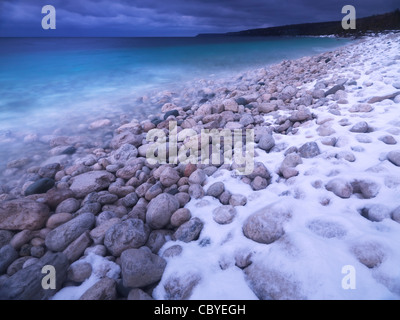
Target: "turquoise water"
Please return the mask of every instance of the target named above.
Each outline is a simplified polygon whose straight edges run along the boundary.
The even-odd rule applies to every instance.
[[[252,68],[265,66],[271,63],[329,50],[347,42],[347,40],[326,38],[151,38],[0,38],[0,130],[35,130],[49,126],[55,127],[65,125],[69,117],[98,113],[98,119],[106,116],[110,109],[118,111],[121,105],[138,116],[144,116],[152,110],[135,110],[135,98],[153,89],[165,89],[172,90],[184,82],[199,78],[212,79],[224,77]]]

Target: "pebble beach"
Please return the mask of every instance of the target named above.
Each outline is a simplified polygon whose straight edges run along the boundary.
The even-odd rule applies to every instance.
[[[239,74],[233,78],[196,80],[175,91],[154,92],[135,101],[144,110],[155,112],[146,117],[132,119],[126,114],[110,113],[109,117],[84,120],[68,135],[55,131],[50,134],[25,133],[2,137],[1,144],[16,144],[26,146],[26,154],[9,159],[0,174],[0,299],[164,300],[205,299],[233,300],[306,299],[400,299],[400,145],[400,33],[387,33],[364,37],[332,51],[292,60]],[[150,163],[147,152],[154,142],[147,139],[148,133],[155,129],[162,130],[168,138],[171,122],[177,123],[177,132],[190,128],[200,136],[202,130],[251,130],[254,135],[254,169],[251,174],[237,175],[235,163]],[[54,266],[57,274],[55,289],[42,289],[42,270],[44,265]],[[346,269],[355,273],[348,287]]]

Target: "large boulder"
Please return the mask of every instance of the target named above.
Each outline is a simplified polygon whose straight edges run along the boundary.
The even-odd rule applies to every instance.
[[[100,191],[109,187],[111,182],[115,181],[115,176],[107,171],[91,171],[77,176],[72,179],[72,183],[70,188],[75,194],[78,198],[82,198],[89,194],[89,193],[94,192]]]
[[[35,201],[27,199],[15,199],[17,200],[6,201],[0,202],[0,229],[9,230],[36,230],[44,227],[49,216],[49,208],[45,204],[39,203]]]
[[[128,249],[121,253],[121,265],[123,285],[126,287],[135,288],[140,288],[154,283],[160,280],[167,264],[165,260],[157,255],[152,253],[148,248],[144,247],[140,249]]]
[[[173,195],[167,193],[163,193],[151,200],[148,206],[146,214],[146,221],[152,229],[161,229],[167,225],[170,221],[172,214],[180,207],[179,202]]]

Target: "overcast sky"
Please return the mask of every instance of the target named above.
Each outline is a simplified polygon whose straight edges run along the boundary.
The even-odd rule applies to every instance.
[[[340,9],[347,4],[355,5],[358,18],[374,14],[389,12],[400,7],[400,0],[359,0],[353,1],[343,0],[224,0],[220,1],[204,0],[0,0],[0,36],[193,36],[199,33],[218,33],[273,26],[310,22],[335,21],[341,20],[343,16]],[[45,15],[41,13],[42,6],[50,4],[56,8],[56,30],[43,30],[41,26],[42,19]]]

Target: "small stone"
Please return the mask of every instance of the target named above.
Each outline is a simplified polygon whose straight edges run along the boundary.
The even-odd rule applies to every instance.
[[[228,99],[223,101],[224,109],[226,111],[238,112],[238,103],[233,99]]]
[[[262,135],[258,144],[258,147],[263,150],[267,152],[269,152],[275,145],[275,141],[272,135],[270,134],[265,134],[263,135]]]
[[[379,192],[380,188],[380,185],[373,181],[363,179],[365,180],[354,180],[351,184],[353,188],[353,193],[359,193],[366,199],[370,199],[376,197]]]
[[[362,112],[370,112],[374,109],[373,108],[370,104],[362,103],[360,104],[356,104],[352,106],[349,110],[349,112],[355,113]]]
[[[179,204],[180,207],[184,207],[190,200],[190,198],[191,198],[189,194],[185,192],[180,192],[175,195],[175,198],[178,200]]]
[[[158,254],[159,251],[164,244],[171,239],[173,232],[172,230],[153,230],[150,234],[148,240],[145,245],[148,248],[155,254]]]
[[[363,209],[363,216],[364,216],[369,220],[375,222],[379,222],[383,220],[391,217],[391,210],[386,206],[382,204],[375,204]]]
[[[387,159],[392,163],[397,166],[400,166],[400,150],[396,150],[394,151],[390,151],[387,155]]]
[[[5,273],[7,269],[12,262],[18,258],[18,252],[10,245],[6,245],[1,248],[0,249],[0,257],[1,255],[0,264],[0,274],[1,274]]]
[[[216,182],[210,186],[207,190],[206,195],[216,197],[214,198],[218,198],[225,190],[225,187],[223,182]]]
[[[238,194],[233,194],[230,198],[229,203],[230,205],[235,206],[242,206],[246,205],[247,201],[247,199],[244,195]]]
[[[76,195],[79,198],[83,197],[92,192],[100,191],[109,187],[111,182],[115,181],[114,175],[106,171],[92,171],[77,176],[72,179],[72,183],[70,188]]]
[[[380,136],[379,140],[386,144],[390,145],[394,145],[398,143],[397,142],[395,138],[393,136],[389,135],[386,135],[381,137]]]
[[[46,226],[47,228],[52,229],[53,229],[67,222],[73,218],[73,215],[69,213],[57,213],[52,215],[51,215],[47,221]]]
[[[358,243],[352,246],[351,250],[358,260],[363,264],[369,268],[373,268],[378,266],[382,263],[385,256],[383,249],[378,243],[370,242],[371,241],[367,242]]]
[[[23,230],[14,235],[15,236],[11,239],[10,244],[17,250],[19,250],[22,246],[30,241],[34,238],[34,233],[30,230]]]
[[[162,258],[171,258],[177,256],[178,256],[182,253],[183,249],[182,246],[178,245],[174,245],[165,250],[162,256],[164,257]]]
[[[75,218],[63,224],[49,232],[46,237],[45,243],[48,248],[53,251],[63,251],[71,243],[75,240],[82,234],[86,231],[91,229],[95,223],[95,216],[91,213],[83,213]]]
[[[177,227],[181,226],[184,223],[190,220],[191,216],[190,210],[189,210],[186,208],[180,208],[172,214],[171,218],[171,222],[170,220],[172,226]]]
[[[172,195],[165,193],[159,195],[155,198],[151,200],[147,208],[146,217],[146,221],[152,229],[161,229],[167,225],[170,221],[172,215],[180,206],[178,200]]]
[[[203,170],[201,169],[196,169],[189,177],[189,183],[192,184],[197,184],[202,185],[204,181],[205,181],[207,177]]]
[[[363,121],[357,123],[349,130],[352,132],[360,133],[364,133],[368,132],[369,127],[367,122]]]
[[[160,181],[165,187],[169,187],[177,183],[180,178],[180,177],[177,171],[170,167],[168,167],[164,169],[160,176]]]
[[[6,230],[0,230],[0,248],[10,243],[11,239],[13,238],[14,234],[12,231]]]
[[[52,179],[48,178],[43,178],[38,180],[32,184],[25,190],[25,196],[27,196],[37,194],[41,194],[45,193],[49,190],[54,187],[55,183],[56,182]]]
[[[220,195],[219,199],[222,204],[227,205],[229,204],[229,201],[232,195],[229,191],[225,190],[227,191],[225,191]]]
[[[106,232],[104,240],[104,244],[109,251],[115,256],[120,256],[123,251],[127,249],[134,248],[138,248],[144,245],[149,237],[150,230],[146,223],[145,225],[141,219],[129,219],[113,225]]]
[[[101,224],[95,228],[90,231],[90,236],[95,244],[103,244],[104,238],[106,233],[111,227],[120,222],[120,218],[112,218],[110,219],[105,221]]]
[[[75,213],[80,207],[80,201],[74,198],[70,198],[63,201],[58,205],[56,209],[56,213]]]
[[[341,198],[350,198],[353,192],[353,188],[352,188],[351,184],[344,180],[339,178],[335,178],[327,183],[325,187],[327,190],[332,192],[336,195]]]
[[[299,153],[302,158],[312,158],[320,154],[320,151],[318,146],[316,142],[310,142],[306,143],[299,148]]]
[[[195,217],[196,218],[191,218],[191,219],[180,226],[176,231],[173,236],[175,240],[177,240],[185,242],[189,242],[197,239],[198,238],[200,233],[203,228],[203,223],[199,218]]]
[[[133,289],[129,292],[127,299],[128,300],[154,300],[151,296],[142,290],[137,288]]]
[[[67,272],[67,277],[69,281],[80,283],[84,282],[85,280],[89,278],[92,273],[92,267],[90,263],[78,261],[72,264],[71,264]]]
[[[397,207],[392,211],[391,216],[393,220],[399,223],[400,223],[400,206]]]
[[[343,90],[344,92],[345,88],[343,85],[335,85],[335,86],[325,92],[325,97],[326,97],[332,94],[335,94],[337,91],[342,90]]]
[[[267,179],[263,178],[259,176],[258,176],[254,178],[254,179],[250,184],[253,190],[256,191],[264,189],[268,186],[268,183]]]
[[[234,206],[230,205],[225,205],[218,207],[213,210],[213,220],[219,224],[227,224],[231,223],[237,214],[237,212]]]
[[[189,188],[188,193],[191,197],[195,199],[199,199],[203,197],[204,197],[205,193],[203,188],[201,185],[197,184],[191,184]]]
[[[350,162],[354,162],[356,159],[353,153],[349,151],[342,151],[337,154],[336,153],[336,158],[339,159],[343,159]]]
[[[111,279],[107,277],[104,277],[97,282],[91,287],[83,293],[79,300],[115,300],[117,297],[116,284],[115,280]]]

